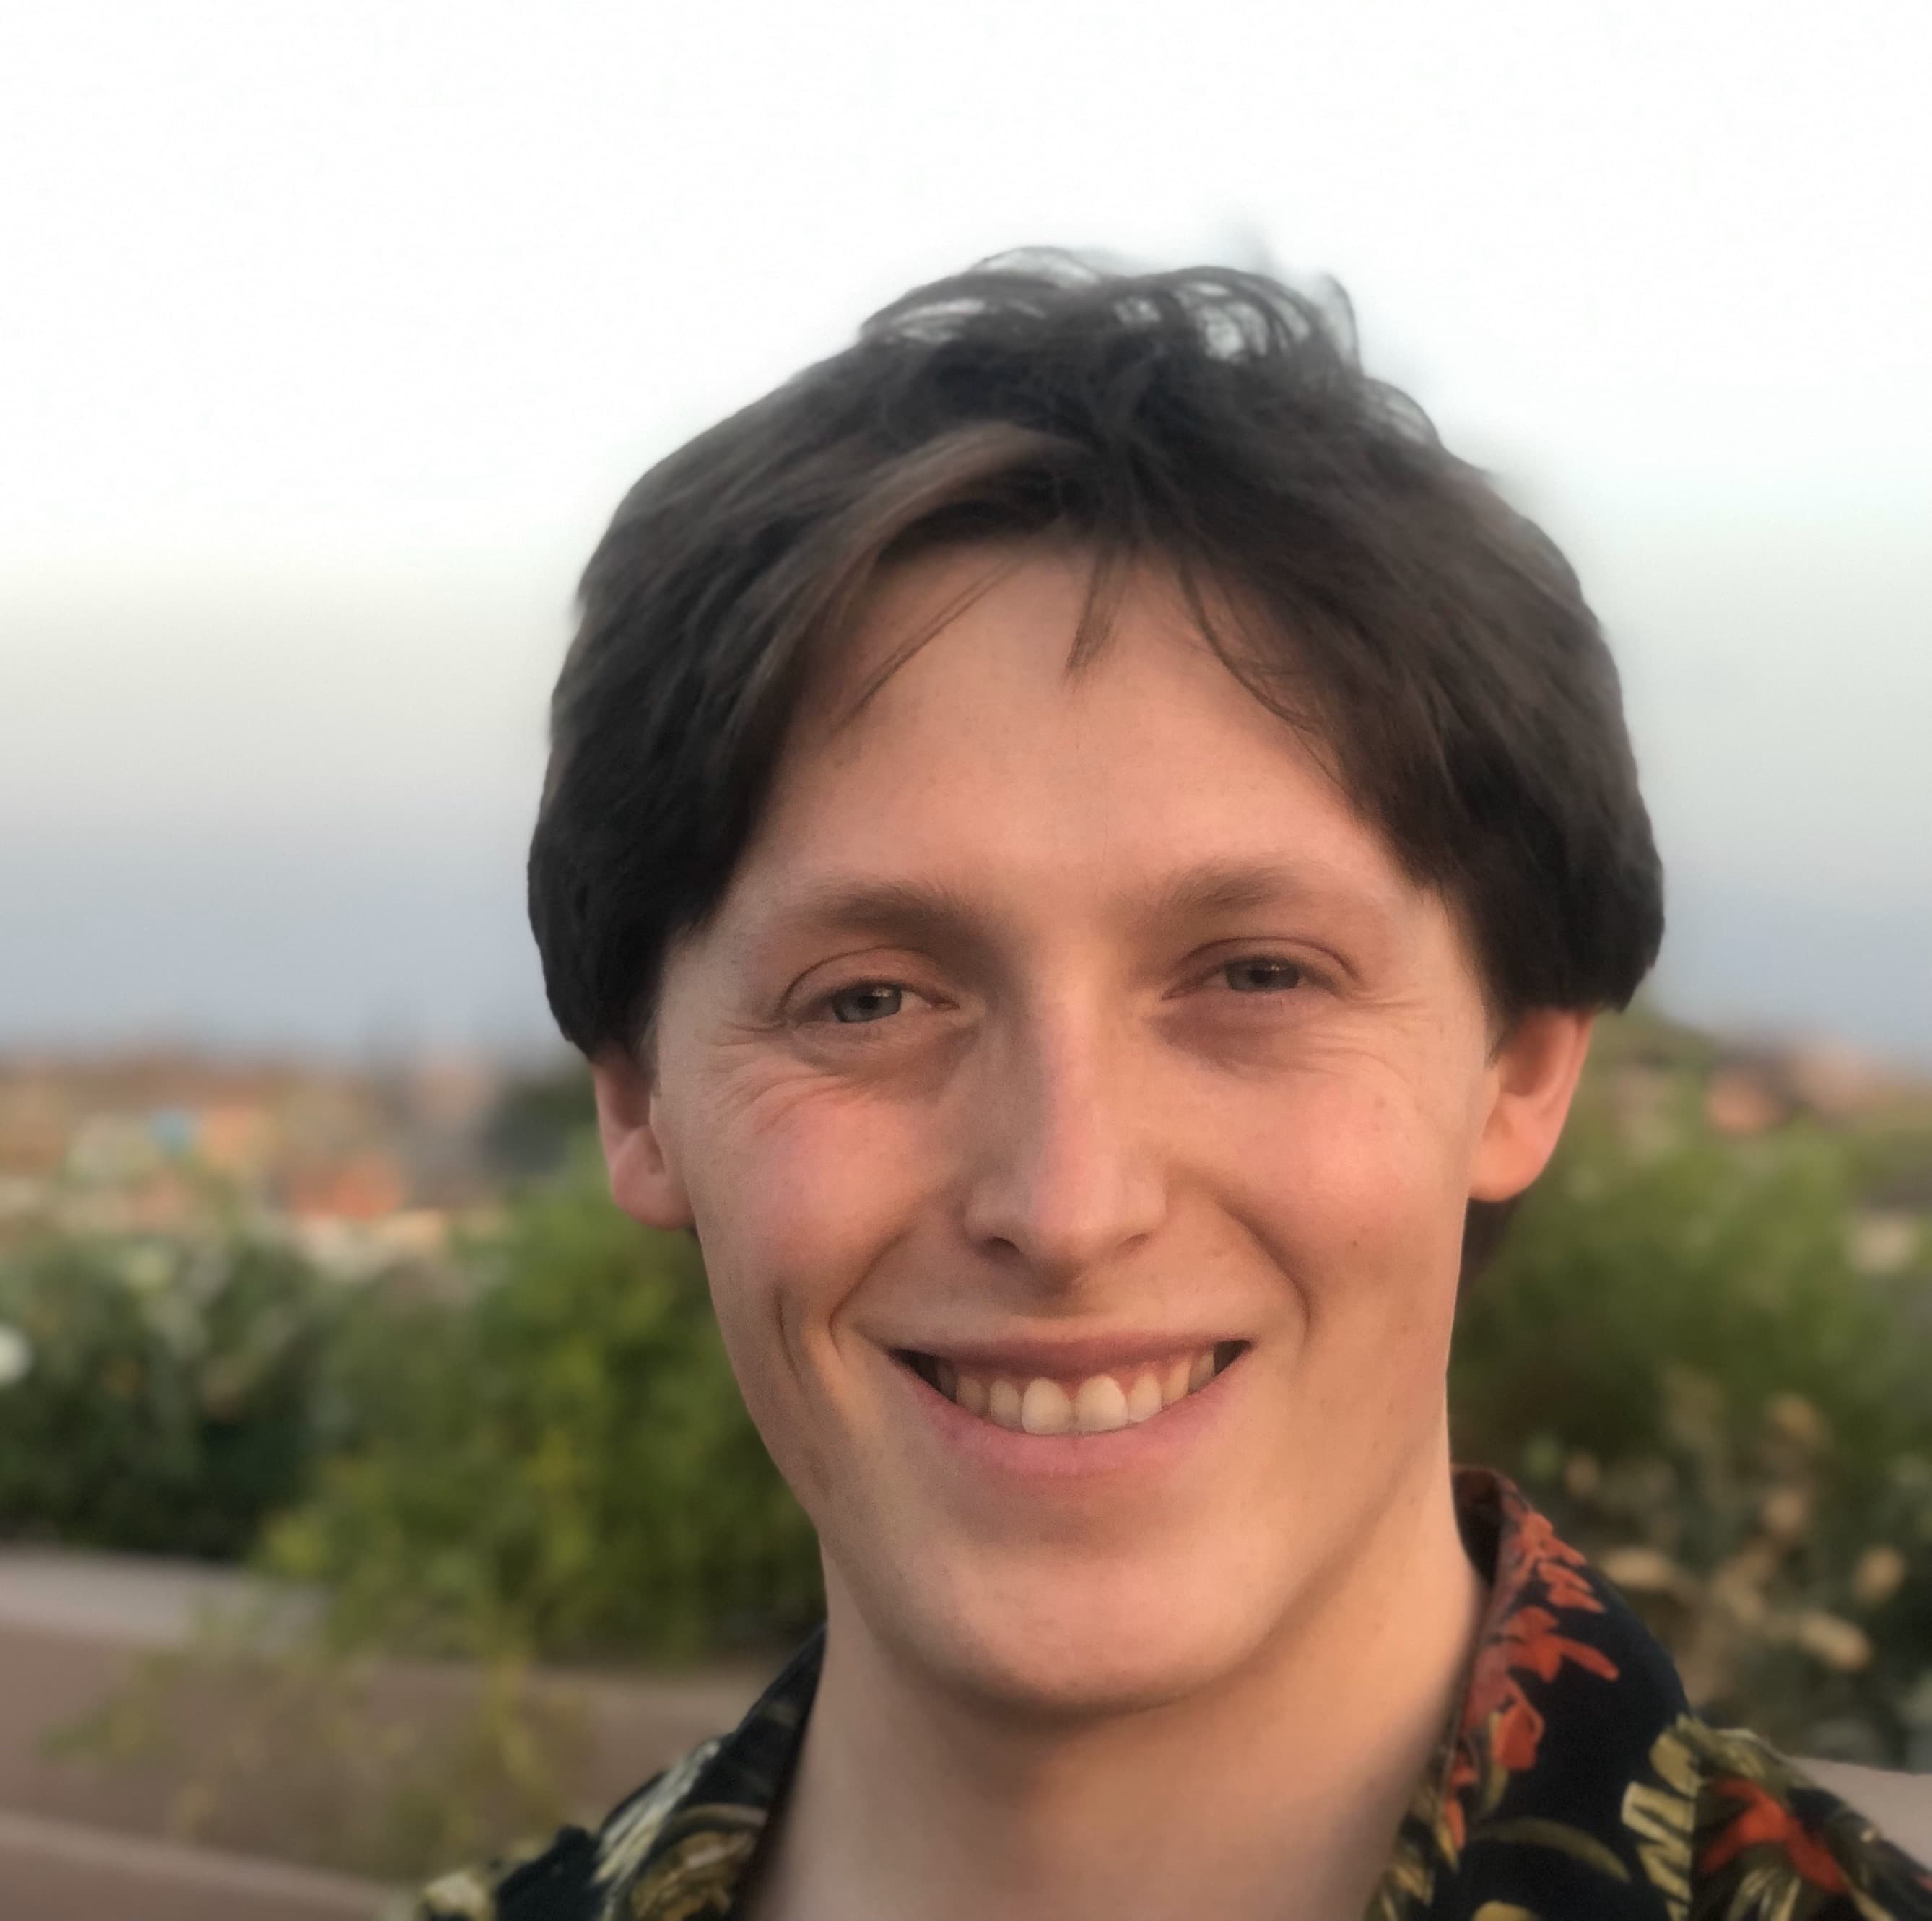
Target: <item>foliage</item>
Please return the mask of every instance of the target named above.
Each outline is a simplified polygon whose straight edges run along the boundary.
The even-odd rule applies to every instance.
[[[340,1633],[435,1651],[676,1657],[790,1635],[816,1614],[820,1591],[815,1541],[743,1411],[722,1350],[694,1243],[638,1227],[610,1206],[592,1158],[586,1155],[566,1179],[524,1197],[500,1233],[470,1251],[478,1279],[472,1299],[454,1303],[368,1291],[339,1341],[324,1410],[329,1450],[314,1500],[272,1531],[268,1556],[274,1568],[331,1585]]]
[[[488,1162],[499,1175],[515,1182],[553,1175],[566,1168],[572,1151],[595,1125],[596,1111],[590,1076],[584,1062],[573,1054],[549,1069],[518,1075],[508,1082],[484,1122],[482,1143]]]
[[[312,1438],[309,1413],[332,1311],[324,1286],[296,1256],[242,1236],[191,1242],[46,1238],[0,1260],[0,1324],[9,1364],[0,1391],[0,1535],[108,1548],[233,1558],[247,1552],[266,1515],[299,1497],[305,1485]]]
[[[1558,1158],[1462,1308],[1451,1383],[1459,1452],[1514,1471],[1569,1532],[1630,1591],[1676,1654],[1694,1697],[1718,1718],[1744,1720],[1798,1749],[1875,1761],[1922,1757],[1932,1710],[1932,1340],[1925,1329],[1925,1275],[1862,1273],[1850,1251],[1861,1166],[1856,1143],[1802,1122],[1742,1141],[1715,1136],[1702,1122],[1692,1083],[1659,1083],[1633,1104],[1630,1086],[1605,1077],[1588,1090]]]
[[[166,1816],[170,1834],[206,1845],[253,1851],[270,1835],[277,1855],[378,1879],[415,1883],[455,1860],[488,1858],[520,1837],[547,1836],[571,1815],[566,1785],[580,1771],[590,1737],[584,1704],[569,1687],[508,1658],[460,1671],[401,1668],[352,1655],[265,1614],[248,1611],[204,1620],[186,1645],[142,1654],[121,1688],[86,1717],[56,1730],[43,1746],[51,1757],[100,1770],[167,1763],[175,1781]]]

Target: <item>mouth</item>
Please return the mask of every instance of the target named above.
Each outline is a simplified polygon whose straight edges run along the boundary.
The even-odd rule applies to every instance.
[[[1230,1340],[1074,1377],[964,1365],[945,1358],[908,1349],[895,1350],[895,1358],[932,1389],[970,1416],[1001,1428],[1038,1436],[1102,1434],[1146,1422],[1206,1387],[1247,1350],[1247,1341]]]

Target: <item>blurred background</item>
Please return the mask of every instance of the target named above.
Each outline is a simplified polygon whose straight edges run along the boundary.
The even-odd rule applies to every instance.
[[[0,28],[0,1656],[24,1708],[0,1754],[0,1881],[79,1921],[192,1888],[193,1912],[362,1914],[379,1885],[594,1809],[721,1716],[815,1605],[812,1545],[735,1408],[690,1258],[613,1215],[584,1153],[584,1087],[554,1040],[521,910],[522,859],[576,573],[625,487],[682,439],[823,352],[905,287],[1016,244],[1070,244],[1156,265],[1211,259],[1342,282],[1372,370],[1402,385],[1567,549],[1612,634],[1670,879],[1670,930],[1650,1004],[1607,1034],[1568,1149],[1467,1313],[1456,1385],[1462,1449],[1516,1473],[1642,1601],[1706,1703],[1812,1753],[1932,1767],[1932,154],[1922,122],[1932,20],[1914,0],[1744,4],[985,4],[963,13],[880,4],[102,4],[72,0]]]

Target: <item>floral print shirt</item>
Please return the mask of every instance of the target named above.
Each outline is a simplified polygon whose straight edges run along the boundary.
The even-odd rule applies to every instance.
[[[1747,1732],[1712,1728],[1690,1713],[1670,1659],[1605,1581],[1505,1479],[1466,1469],[1456,1478],[1458,1515],[1492,1592],[1460,1708],[1406,1813],[1366,1921],[1932,1921],[1932,1874],[1882,1838],[1866,1819]],[[822,1637],[795,1657],[733,1734],[706,1743],[622,1804],[596,1834],[571,1828],[527,1862],[446,1877],[421,1897],[417,1921],[727,1921],[796,1757],[818,1677]]]

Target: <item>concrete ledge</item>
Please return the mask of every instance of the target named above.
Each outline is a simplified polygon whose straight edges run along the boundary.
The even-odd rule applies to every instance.
[[[140,1917],[142,1921],[374,1921],[396,1893],[380,1884],[28,1815],[0,1811],[0,1908],[22,1921],[116,1921],[120,1917]]]
[[[314,1592],[271,1584],[243,1570],[184,1560],[10,1545],[0,1546],[0,1627],[40,1629],[109,1641],[128,1647],[163,1648],[181,1645],[206,1621],[269,1617],[292,1628],[316,1620],[321,1603]]]
[[[225,1655],[229,1645],[256,1649],[284,1645],[313,1614],[313,1596],[282,1593],[236,1570],[134,1557],[0,1548],[0,1810],[88,1836],[118,1836],[188,1850],[190,1859],[243,1858],[386,1872],[395,1848],[382,1835],[392,1811],[447,1767],[454,1779],[466,1767],[466,1743],[489,1701],[490,1678],[464,1665],[389,1661],[358,1665],[338,1692],[279,1677],[273,1663]],[[548,1742],[560,1806],[538,1817],[500,1782],[501,1800],[477,1793],[478,1842],[459,1846],[465,1857],[541,1836],[554,1817],[595,1821],[646,1778],[700,1740],[732,1726],[768,1675],[750,1666],[676,1675],[541,1671],[530,1674],[521,1709],[532,1734]],[[160,1742],[118,1746],[118,1759],[53,1752],[46,1737],[84,1723],[110,1702],[138,1696],[156,1671],[169,1675],[146,1719],[159,1714]],[[146,1899],[56,1908],[49,1895],[46,1913],[147,1920]],[[40,1921],[40,1911],[14,1903],[0,1877],[0,1918]],[[199,1640],[198,1632],[222,1620],[247,1624],[248,1632]],[[151,1664],[193,1647],[190,1659],[157,1671]],[[53,1871],[42,1850],[42,1883]]]

